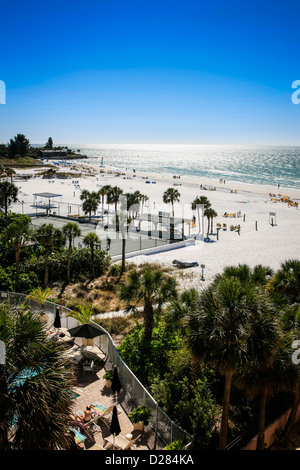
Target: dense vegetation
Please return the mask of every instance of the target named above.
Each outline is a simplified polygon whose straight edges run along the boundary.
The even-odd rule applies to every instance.
[[[105,251],[98,249],[91,251],[90,247],[78,249],[65,245],[70,239],[70,234],[67,223],[64,230],[55,229],[52,224],[45,224],[34,230],[31,225],[31,219],[24,215],[10,214],[6,216],[2,214],[0,218],[0,290],[28,293],[37,287],[55,283],[64,284],[70,279],[74,280],[86,280],[100,276],[104,273],[109,264],[109,259]]]
[[[265,427],[288,408],[293,408],[286,430],[286,435],[291,428],[299,401],[299,370],[293,358],[293,343],[299,336],[300,307],[299,302],[300,262],[292,260],[285,263],[275,274],[268,268],[258,265],[252,270],[247,266],[230,267],[217,277],[209,287],[199,292],[192,289],[174,297],[167,308],[155,314],[151,340],[147,340],[143,323],[139,323],[126,337],[119,348],[121,356],[169,416],[193,436],[193,447],[197,449],[224,448],[235,438],[239,438],[238,445],[245,443],[258,432],[258,449],[263,449]],[[122,287],[119,294],[123,295]]]

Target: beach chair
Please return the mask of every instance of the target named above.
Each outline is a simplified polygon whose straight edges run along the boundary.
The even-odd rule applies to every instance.
[[[107,416],[111,413],[115,405],[115,404],[110,405],[109,407],[105,407],[101,404],[96,403],[91,405],[97,414],[99,419],[100,418],[103,421],[106,426],[108,426],[108,425],[105,420],[106,420]]]
[[[92,450],[90,451],[99,450],[103,450],[105,451],[106,449],[100,445],[96,443],[94,445],[86,449],[87,450]]]
[[[133,439],[129,440],[124,436],[120,434],[118,436],[114,436],[112,433],[110,436],[104,438],[104,441],[107,442],[117,448],[121,450],[129,450],[139,438],[142,435],[140,434],[136,437]]]
[[[227,229],[227,224],[223,224],[223,231],[226,231]]]
[[[83,364],[83,369],[84,373],[87,372],[94,372],[94,361],[92,360],[90,364]]]
[[[79,444],[85,441],[86,439],[86,437],[82,434],[75,428],[74,427],[70,427],[70,429],[74,432],[75,436],[75,440],[77,444]]]

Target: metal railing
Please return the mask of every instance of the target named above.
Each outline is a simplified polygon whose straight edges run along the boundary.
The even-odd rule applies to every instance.
[[[101,329],[105,334],[99,336],[94,339],[94,345],[99,347],[109,358],[112,366],[116,366],[122,386],[125,391],[127,396],[123,397],[122,405],[128,415],[132,410],[132,402],[137,406],[148,406],[152,411],[150,425],[157,435],[166,445],[178,439],[188,442],[191,440],[191,436],[179,426],[162,410],[154,399],[126,364],[119,354],[109,333],[102,327],[94,322],[90,322],[95,326]],[[19,305],[25,301],[26,294],[7,292],[0,292],[0,300],[6,300],[12,305]],[[63,313],[61,317],[61,325],[68,329],[79,325],[78,321],[72,317],[66,316],[71,310],[63,306]],[[53,315],[53,321],[56,309],[59,305],[47,300],[44,305],[44,311],[49,314]],[[33,310],[41,310],[41,306],[31,299],[27,299],[26,301]]]

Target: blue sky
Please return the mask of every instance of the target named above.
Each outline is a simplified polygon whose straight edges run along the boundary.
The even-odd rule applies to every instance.
[[[5,142],[18,133],[24,133],[32,143],[44,143],[51,135],[55,143],[182,143],[200,144],[300,145],[300,106],[292,103],[292,81],[300,79],[299,45],[300,41],[299,15],[300,11],[299,1],[286,1],[184,0],[136,0],[36,1],[1,1],[0,58],[0,79],[6,83],[6,105],[0,105],[0,142]]]

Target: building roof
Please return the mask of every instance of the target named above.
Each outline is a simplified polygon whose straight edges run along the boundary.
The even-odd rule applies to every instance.
[[[32,195],[37,196],[48,198],[50,199],[50,198],[62,196],[61,194],[52,193],[48,192],[45,192],[41,193],[35,193]]]

